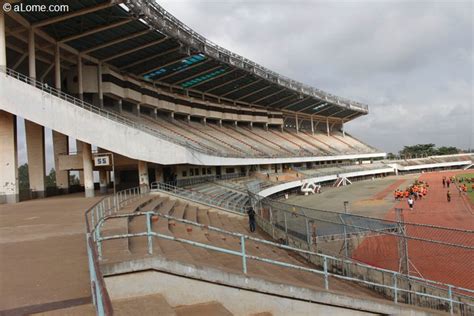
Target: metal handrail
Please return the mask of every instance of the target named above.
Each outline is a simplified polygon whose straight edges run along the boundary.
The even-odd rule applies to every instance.
[[[169,193],[182,198],[193,201],[224,209],[239,213],[245,213],[245,206],[240,205],[240,204],[228,201],[223,204],[218,202],[219,200],[212,196],[198,191],[193,190],[189,190],[178,187],[168,183],[154,182],[151,185],[151,191],[159,191]]]
[[[453,312],[454,304],[474,306],[473,304],[453,299],[453,290],[466,293],[472,293],[472,296],[460,293],[456,293],[457,296],[461,296],[468,299],[474,298],[474,290],[460,287],[435,281],[409,276],[393,271],[374,267],[349,260],[334,257],[277,243],[271,241],[265,240],[207,225],[200,224],[195,222],[159,213],[159,212],[147,211],[149,212],[135,212],[131,214],[123,214],[106,216],[100,220],[98,228],[107,220],[115,218],[129,218],[139,216],[146,216],[147,228],[147,232],[131,233],[107,236],[103,237],[99,235],[97,242],[100,244],[105,241],[124,238],[142,237],[147,236],[148,250],[148,254],[153,254],[153,246],[152,237],[162,238],[187,244],[198,247],[233,255],[242,257],[242,271],[247,274],[247,259],[251,259],[289,268],[320,274],[324,276],[325,289],[329,290],[329,276],[368,285],[392,290],[394,294],[394,302],[397,303],[397,292],[403,292],[413,294],[418,296],[431,298],[449,302],[451,312]],[[151,216],[157,216],[185,224],[194,226],[239,238],[241,246],[241,251],[236,251],[190,240],[162,234],[151,231]],[[249,240],[283,249],[292,251],[307,255],[316,256],[322,258],[323,263],[323,270],[314,269],[275,260],[250,255],[246,253],[245,240]],[[377,271],[387,273],[393,276],[394,284],[391,286],[349,276],[345,276],[328,271],[328,261],[330,260],[346,264],[350,264],[359,267],[363,267],[372,271]],[[434,286],[436,290],[446,291],[447,297],[433,295],[413,290],[409,290],[398,287],[397,282],[398,279],[424,283],[422,284],[426,286]]]
[[[145,187],[136,187],[117,192],[116,195],[105,197],[86,210],[85,214],[86,232],[86,245],[88,257],[88,263],[90,276],[91,292],[96,313],[99,315],[113,316],[113,309],[109,294],[106,288],[105,282],[99,266],[99,255],[100,249],[97,248],[97,234],[101,219],[116,213],[124,206],[138,197],[148,193],[150,191]]]

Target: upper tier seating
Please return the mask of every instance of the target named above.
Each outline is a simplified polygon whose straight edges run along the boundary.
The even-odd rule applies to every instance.
[[[319,131],[314,134],[303,131],[298,132],[291,130],[282,131],[278,129],[270,128],[266,130],[261,127],[247,127],[231,125],[225,123],[221,126],[215,123],[210,122],[206,124],[180,119],[173,119],[160,115],[156,118],[143,114],[137,116],[129,112],[124,111],[120,113],[127,118],[133,120],[162,135],[170,140],[212,155],[236,157],[290,157],[313,156],[327,156],[353,154],[375,153],[377,150],[348,135],[343,136],[339,131],[333,132],[330,136]]]

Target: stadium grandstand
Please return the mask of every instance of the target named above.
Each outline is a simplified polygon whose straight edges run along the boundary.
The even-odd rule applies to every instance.
[[[413,224],[409,230],[398,220],[309,209],[280,200],[283,193],[309,193],[302,189],[322,185],[335,188],[360,180],[400,177],[422,172],[473,168],[474,154],[465,154],[387,161],[386,154],[345,131],[347,123],[369,113],[368,106],[300,83],[270,70],[207,40],[166,11],[154,0],[76,0],[40,1],[64,11],[23,10],[39,1],[4,1],[0,16],[0,205],[7,230],[0,243],[6,259],[0,270],[2,274],[0,315],[115,315],[364,315],[379,314],[410,315],[453,314],[466,315],[474,313],[474,286],[469,279],[444,278],[438,274],[411,273],[406,244],[435,245],[434,251],[452,253],[467,261],[474,259],[473,230]],[[20,119],[24,119],[28,172],[28,199],[21,194],[18,168]],[[398,251],[387,266],[374,264],[381,244],[405,240],[405,253]],[[51,133],[55,183],[54,194],[49,191],[45,180],[47,153],[44,139]],[[247,210],[256,209],[257,231],[248,230]],[[442,232],[446,238],[431,238],[433,229]],[[72,182],[74,174],[79,175],[79,185]],[[355,247],[348,251],[349,240]]]

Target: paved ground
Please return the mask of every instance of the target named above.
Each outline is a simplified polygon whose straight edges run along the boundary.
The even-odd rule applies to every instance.
[[[0,315],[21,315],[37,311],[81,304],[90,302],[90,291],[84,231],[84,211],[100,198],[83,198],[80,193],[71,195],[24,202],[13,205],[0,205]]]
[[[452,247],[438,245],[430,243],[408,240],[408,247],[409,257],[411,261],[410,269],[414,275],[421,275],[426,278],[473,289],[474,285],[474,250],[463,250]],[[415,202],[414,211],[407,211],[406,201],[401,201],[395,205],[404,209],[404,218],[406,222],[428,224],[474,231],[474,214],[456,191],[455,187],[451,186],[452,198],[451,203],[447,202],[446,193],[447,189],[442,187],[441,179],[443,175],[447,176],[463,172],[459,172],[449,172],[427,173],[421,175],[419,179],[428,181],[430,185],[428,196],[421,201]],[[353,254],[353,258],[381,267],[398,270],[397,240],[392,237],[378,237],[366,238]],[[422,229],[408,226],[407,232],[409,236],[416,236],[448,242],[459,243],[470,246],[474,246],[473,233],[452,232],[430,229]],[[386,214],[386,219],[395,219],[394,207]]]

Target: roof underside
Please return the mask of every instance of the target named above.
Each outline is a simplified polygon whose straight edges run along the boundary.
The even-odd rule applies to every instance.
[[[69,13],[58,13],[24,12],[20,14],[35,27],[39,28],[53,38],[120,71],[133,75],[138,78],[166,86],[172,86],[176,90],[188,90],[192,95],[198,93],[232,103],[262,107],[272,110],[281,110],[341,118],[348,120],[367,113],[367,106],[359,103],[346,100],[300,84],[270,71],[221,48],[206,40],[206,45],[196,39],[198,35],[189,29],[184,30],[182,24],[156,4],[142,0],[130,0],[121,5],[119,1],[97,0],[70,0],[50,1],[44,0],[41,4],[64,4],[69,6]],[[22,1],[23,5],[38,4],[35,0]],[[189,34],[195,36],[189,39]]]

